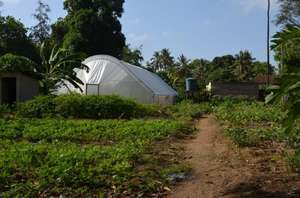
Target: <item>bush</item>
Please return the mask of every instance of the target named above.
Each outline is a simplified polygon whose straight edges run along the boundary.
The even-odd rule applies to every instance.
[[[24,103],[20,103],[17,107],[17,116],[31,118],[35,118],[52,117],[55,113],[55,107],[54,100],[54,96],[39,96],[32,100]]]
[[[84,96],[77,94],[72,94],[70,95],[63,95],[55,97],[53,96],[41,96],[31,101],[29,101],[19,105],[17,114],[21,117],[32,118],[57,117],[72,118],[99,119],[114,119],[118,118],[127,119],[147,116],[155,113],[155,110],[152,106],[151,108],[144,105],[139,104],[131,100],[122,98],[118,96]]]
[[[5,117],[12,112],[11,111],[11,110],[9,106],[7,105],[0,105],[0,118],[4,118]]]
[[[29,74],[34,74],[35,63],[29,59],[25,57],[21,56],[17,56],[12,54],[6,54],[0,57],[0,63],[1,67],[0,68],[0,72],[19,72]]]
[[[176,117],[184,117],[188,119],[197,118],[201,117],[204,114],[210,113],[211,112],[211,108],[209,104],[210,103],[200,103],[198,104],[188,100],[185,100],[173,106],[168,107],[169,113],[171,116]]]

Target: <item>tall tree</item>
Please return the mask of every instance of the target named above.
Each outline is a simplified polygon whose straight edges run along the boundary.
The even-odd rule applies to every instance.
[[[179,77],[182,78],[190,77],[191,75],[190,62],[191,62],[187,57],[182,54],[178,58],[177,65],[176,63],[177,67],[176,69]]]
[[[157,72],[158,71],[166,71],[166,70],[171,68],[174,67],[175,63],[174,58],[171,54],[170,50],[168,49],[163,49],[160,51],[154,52],[154,54],[150,61],[149,65],[147,65],[153,69],[153,70]]]
[[[208,79],[211,81],[217,80],[224,81],[231,81],[235,80],[234,71],[233,73],[234,69],[233,66],[236,60],[234,56],[232,55],[225,55],[223,56],[214,58],[208,71]]]
[[[51,10],[48,4],[45,3],[41,0],[40,0],[36,3],[38,3],[38,7],[37,7],[33,16],[37,21],[38,23],[34,26],[31,29],[30,37],[32,38],[34,42],[40,44],[50,37],[50,30],[51,28],[50,23],[50,19],[48,15],[48,14]]]
[[[171,53],[169,49],[163,48],[165,49],[162,49],[160,54],[162,63],[163,70],[164,68],[165,70],[169,68],[174,67],[174,58],[171,54]]]
[[[147,63],[148,67],[150,67],[154,72],[155,70],[155,72],[160,70],[162,69],[161,60],[160,52],[156,51],[153,55],[152,58],[151,58],[149,63]]]
[[[300,1],[298,0],[278,0],[278,1],[280,5],[280,11],[278,15],[277,16],[276,23],[277,25],[296,24],[300,25]]]
[[[0,15],[0,56],[4,55],[5,54],[10,53],[15,55],[24,56],[33,60],[37,62],[39,62],[39,60],[38,51],[36,50],[34,45],[28,37],[27,34],[27,30],[21,22],[10,16],[6,17],[1,17]]]
[[[253,79],[252,66],[253,66],[252,64],[254,60],[254,59],[249,51],[245,50],[247,51],[240,51],[235,57],[236,60],[234,64],[235,69],[235,73],[237,80],[242,81],[249,81]]]
[[[62,46],[70,49],[75,52],[83,52],[90,56],[90,55],[101,54],[106,54],[114,56],[118,58],[122,58],[123,50],[125,46],[125,37],[122,33],[122,27],[119,19],[122,15],[123,11],[123,6],[124,0],[64,0],[64,7],[67,12],[67,16],[53,27],[53,33],[52,37],[56,40],[60,38],[62,41]]]
[[[140,48],[136,48],[132,49],[131,50],[130,45],[126,45],[123,50],[123,59],[124,61],[134,65],[137,66],[142,66],[142,63],[144,59],[142,55],[141,46]]]

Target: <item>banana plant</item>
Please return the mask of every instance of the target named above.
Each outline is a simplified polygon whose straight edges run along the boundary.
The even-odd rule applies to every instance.
[[[267,96],[266,101],[267,103],[276,102],[284,102],[288,112],[287,117],[285,121],[286,131],[290,132],[297,123],[300,118],[300,63],[300,50],[299,46],[300,42],[300,27],[296,26],[288,25],[283,31],[276,34],[273,38],[272,43],[273,41],[272,49],[280,56],[282,61],[281,63],[282,67],[280,77],[280,86],[271,86],[269,89],[273,92]]]
[[[40,84],[41,90],[43,94],[49,94],[56,89],[58,84],[61,83],[67,86],[67,83],[69,83],[76,88],[80,89],[82,92],[80,85],[84,84],[76,75],[75,69],[84,69],[88,70],[88,67],[82,63],[83,55],[78,53],[75,54],[70,52],[70,50],[56,47],[51,48],[51,53],[47,53],[47,49],[44,42],[42,43],[40,49],[41,64],[36,68],[36,72],[41,80],[40,79]]]

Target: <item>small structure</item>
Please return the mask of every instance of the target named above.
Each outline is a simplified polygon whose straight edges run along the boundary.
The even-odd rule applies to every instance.
[[[19,72],[1,72],[0,75],[0,104],[12,104],[16,102],[21,102],[32,99],[33,98],[39,94],[39,84],[37,80],[29,76]]]
[[[212,88],[212,95],[223,97],[227,96],[236,97],[243,96],[253,98],[258,98],[259,94],[259,87],[257,83],[249,82],[213,82],[211,86]]]
[[[269,75],[269,78],[268,75],[260,74],[256,76],[255,81],[257,84],[262,85],[267,85],[269,82],[271,85],[275,85],[278,84],[278,78],[277,80],[275,75]]]
[[[107,55],[97,55],[86,59],[83,64],[89,67],[89,71],[83,70],[77,70],[77,77],[85,84],[80,88],[83,90],[83,94],[90,95],[107,95],[114,94],[129,98],[135,99],[137,102],[152,104],[161,104],[166,105],[174,103],[178,92],[174,90],[157,75],[141,67],[135,66]],[[57,94],[62,94],[70,92],[74,92],[81,93],[81,91],[65,81],[66,86],[61,84],[57,91]]]

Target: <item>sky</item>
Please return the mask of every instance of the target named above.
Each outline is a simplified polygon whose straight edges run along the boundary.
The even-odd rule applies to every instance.
[[[203,58],[210,60],[217,56],[221,56],[227,54],[235,54],[242,50],[249,50],[257,60],[266,61],[266,20],[267,0],[125,0],[124,13],[121,19],[123,30],[129,44],[133,47],[141,47],[144,57],[146,61],[150,59],[154,52],[166,48],[170,49],[173,56],[177,57],[182,53],[190,59]],[[35,22],[32,14],[36,7],[37,0],[3,0],[5,5],[1,8],[2,15],[11,15],[19,19],[28,27],[32,26]],[[62,17],[66,14],[63,8],[63,0],[46,0],[52,10],[50,14],[51,22],[55,22],[58,17]],[[272,10],[273,20],[278,9],[275,0],[272,0]],[[273,23],[270,29],[273,35],[278,29]]]

